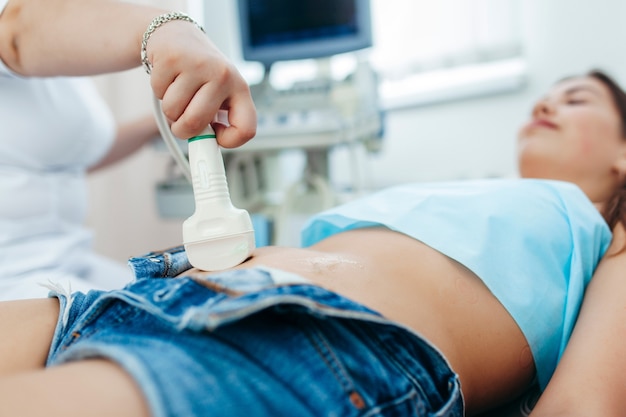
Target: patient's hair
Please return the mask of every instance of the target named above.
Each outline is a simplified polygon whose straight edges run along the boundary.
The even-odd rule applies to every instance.
[[[609,90],[616,106],[621,120],[621,125],[622,135],[626,140],[626,93],[614,79],[609,76],[604,72],[600,70],[592,70],[586,75],[596,79],[604,84]]]
[[[618,85],[616,81],[601,70],[593,70],[585,74],[603,83],[609,90],[619,114],[621,123],[622,136],[626,141],[626,92]],[[615,227],[617,223],[621,222],[626,227],[626,182],[609,200],[604,210],[603,215],[611,229]]]

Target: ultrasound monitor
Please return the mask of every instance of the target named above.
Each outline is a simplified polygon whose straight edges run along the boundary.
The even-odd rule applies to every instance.
[[[369,0],[238,0],[243,58],[247,61],[254,61],[262,63],[268,69],[274,62],[327,57],[338,54],[355,51],[372,46],[372,32]]]

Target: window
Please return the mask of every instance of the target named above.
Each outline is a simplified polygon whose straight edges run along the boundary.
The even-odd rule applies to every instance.
[[[369,52],[369,57],[380,78],[380,96],[383,107],[388,109],[426,104],[518,89],[524,85],[526,68],[523,52],[521,11],[523,0],[371,0],[374,46]],[[193,15],[207,15],[205,26],[209,35],[234,61],[251,84],[258,83],[263,76],[263,67],[257,63],[242,62],[236,18],[236,1],[224,3],[220,0],[187,0]],[[278,88],[288,88],[298,80],[315,77],[319,72],[319,65],[309,60],[276,63],[272,70],[272,84]],[[330,72],[334,78],[341,79],[356,68],[356,58],[350,54],[335,56],[330,62]],[[224,18],[214,19],[215,9],[225,14]]]
[[[371,52],[371,62],[381,76],[381,97],[385,106],[390,108],[422,104],[517,88],[523,84],[525,69],[522,44],[520,0],[371,0],[375,45]]]

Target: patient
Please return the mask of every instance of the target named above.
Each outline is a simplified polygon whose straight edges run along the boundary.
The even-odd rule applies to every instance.
[[[138,280],[119,291],[68,294],[61,288],[53,288],[51,299],[0,303],[0,331],[5,335],[0,342],[0,415],[137,416],[453,416],[476,415],[511,400],[534,384],[545,389],[569,340],[587,283],[592,279],[610,279],[615,270],[595,266],[624,259],[623,203],[618,194],[626,182],[625,95],[605,74],[594,72],[560,81],[535,105],[529,122],[519,131],[519,166],[522,179],[510,179],[400,185],[317,215],[303,230],[304,248],[271,247],[258,249],[249,260],[230,271],[210,273],[191,269],[180,247],[130,260]]]

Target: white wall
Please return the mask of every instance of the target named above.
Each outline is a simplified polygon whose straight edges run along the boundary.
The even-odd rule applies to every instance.
[[[533,101],[541,96],[551,84],[563,76],[580,73],[596,67],[606,70],[626,86],[626,3],[622,0],[523,0],[523,20],[526,53],[529,71],[527,86],[519,92],[423,107],[399,110],[388,114],[382,152],[368,157],[367,171],[374,187],[407,181],[440,180],[492,176],[511,176],[516,174],[515,148],[516,130],[528,116]],[[90,223],[96,230],[96,249],[123,261],[129,256],[180,242],[180,222],[158,220],[152,192],[155,181],[163,177],[164,156],[147,149],[135,158],[108,172],[101,174],[92,181],[92,208]],[[220,0],[206,0],[215,21],[205,23],[207,31],[218,46],[237,56],[236,44],[229,33],[233,9]],[[149,109],[145,102],[149,94],[145,77],[136,77],[133,82],[141,85],[141,93],[129,94],[127,80],[121,92],[111,94],[111,89],[121,83],[110,81],[109,98],[120,118],[126,118],[142,109]],[[339,182],[344,180],[345,153],[340,151],[333,156],[333,168]],[[389,6],[393,7],[393,0],[389,0]]]

